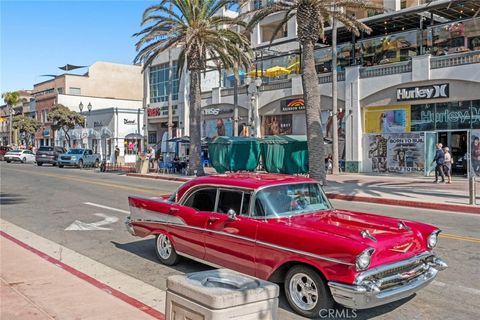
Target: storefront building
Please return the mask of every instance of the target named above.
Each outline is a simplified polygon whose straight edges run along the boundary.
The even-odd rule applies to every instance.
[[[69,131],[72,148],[80,147],[92,149],[94,153],[98,153],[109,162],[115,162],[114,150],[117,145],[120,150],[120,158],[116,160],[121,163],[135,163],[138,152],[144,152],[142,131],[143,125],[143,109],[104,108],[99,110],[94,110],[86,114],[86,124],[85,128],[78,127]],[[67,141],[64,134],[61,130],[56,132],[56,145],[67,146]]]

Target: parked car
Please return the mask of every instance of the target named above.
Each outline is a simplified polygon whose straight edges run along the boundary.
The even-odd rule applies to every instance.
[[[428,224],[364,213],[334,209],[317,181],[308,178],[276,174],[242,173],[199,177],[185,183],[171,196],[149,199],[129,196],[130,214],[126,222],[127,229],[132,235],[140,237],[155,235],[155,250],[160,262],[166,265],[175,265],[182,255],[215,266],[222,266],[260,278],[284,284],[286,298],[293,310],[306,317],[317,317],[320,310],[332,308],[334,301],[349,308],[364,309],[386,304],[410,296],[433,281],[439,271],[447,268],[447,264],[431,252],[437,243],[439,229]]]
[[[8,151],[12,150],[12,148],[8,146],[0,146],[0,160],[2,161],[4,160],[4,156]]]
[[[24,163],[30,162],[34,162],[35,160],[35,156],[33,152],[29,150],[10,150],[12,151],[8,151],[5,155],[4,158],[7,163],[9,163],[12,161],[18,161]]]
[[[58,156],[66,152],[66,149],[62,147],[52,146],[42,146],[37,150],[36,157],[36,162],[38,166],[42,166],[45,163],[51,164],[55,166],[56,165],[57,165]]]
[[[100,155],[95,153],[90,149],[78,148],[73,149],[69,149],[66,153],[60,155],[58,159],[58,165],[61,169],[65,166],[75,166],[79,168],[82,168],[86,166],[91,166],[98,167],[100,163],[101,157]]]

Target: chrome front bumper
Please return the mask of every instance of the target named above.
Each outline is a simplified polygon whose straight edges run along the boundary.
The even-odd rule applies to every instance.
[[[410,296],[433,281],[438,272],[447,268],[447,264],[439,258],[431,255],[425,258],[425,253],[407,260],[403,262],[405,267],[413,261],[422,261],[409,271],[387,276],[383,278],[375,278],[375,270],[379,274],[388,270],[389,266],[397,268],[402,265],[402,262],[393,264],[388,266],[382,266],[373,270],[374,272],[368,271],[358,277],[356,283],[352,285],[335,282],[328,282],[333,298],[336,302],[347,307],[354,309],[365,309],[374,307],[402,299]],[[382,288],[382,284],[391,282],[395,280],[395,285],[386,288]]]

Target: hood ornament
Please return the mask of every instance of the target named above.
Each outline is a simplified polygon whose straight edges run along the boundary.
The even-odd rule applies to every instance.
[[[398,229],[402,229],[407,231],[411,231],[411,228],[406,225],[405,222],[401,221],[399,221],[398,224]]]
[[[369,239],[375,242],[377,242],[377,239],[373,236],[371,235],[367,229],[363,230],[360,233],[363,238]]]
[[[408,243],[401,245],[393,247],[394,248],[388,249],[391,251],[401,253],[405,253],[412,247],[413,243]]]

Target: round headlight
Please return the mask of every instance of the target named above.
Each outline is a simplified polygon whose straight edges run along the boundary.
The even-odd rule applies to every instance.
[[[374,250],[373,248],[371,248],[364,250],[362,253],[357,256],[356,261],[356,267],[357,271],[362,271],[368,268],[369,265],[371,260],[371,255],[373,254]]]
[[[71,159],[72,160],[76,160],[76,156],[72,156]]]
[[[433,231],[435,232],[431,233],[427,239],[427,245],[429,249],[433,249],[436,245],[437,243],[438,235],[439,231]]]

